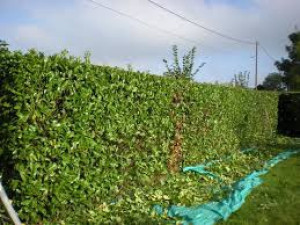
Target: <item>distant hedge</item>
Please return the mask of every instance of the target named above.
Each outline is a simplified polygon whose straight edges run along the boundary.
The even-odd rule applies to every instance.
[[[285,94],[280,94],[279,98],[278,109],[278,133],[280,134],[289,136],[294,137],[300,137],[300,93],[283,93]]]
[[[121,192],[135,186],[151,186],[153,177],[159,174],[168,173],[167,166],[169,148],[174,138],[174,122],[171,118],[171,100],[179,85],[184,88],[184,104],[176,110],[176,114],[186,116],[183,133],[184,139],[184,165],[196,164],[208,159],[218,158],[236,151],[240,148],[270,141],[276,133],[278,95],[271,93],[180,81],[169,78],[155,76],[139,72],[131,72],[116,68],[96,66],[91,64],[87,57],[83,60],[69,56],[65,53],[48,56],[34,50],[24,53],[1,48],[0,53],[0,149],[3,180],[23,221],[33,224],[40,222],[47,224],[79,224],[89,223],[89,216],[104,202],[112,202],[120,195],[126,194]],[[79,221],[78,215],[83,217],[87,220]]]

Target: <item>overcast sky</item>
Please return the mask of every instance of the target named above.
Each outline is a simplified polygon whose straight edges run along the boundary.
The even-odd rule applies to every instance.
[[[207,62],[196,77],[197,82],[229,82],[235,74],[241,71],[250,71],[250,86],[254,86],[255,50],[255,45],[241,44],[222,38],[190,24],[154,6],[146,0],[94,0],[107,6],[133,16],[151,25],[183,37],[189,40],[183,40],[174,35],[167,34],[157,29],[150,28],[139,23],[100,7],[87,0],[0,0],[0,38],[8,42],[12,49],[23,49],[36,48],[47,53],[55,53],[67,48],[72,55],[83,56],[85,51],[90,51],[92,55],[92,61],[97,64],[125,67],[130,64],[137,70],[148,71],[161,75],[165,70],[162,58],[171,59],[171,46],[177,43],[180,53],[185,53],[195,45],[197,48],[196,65]],[[300,0],[153,0],[156,2],[204,26],[235,37],[251,41],[258,40],[276,60],[286,56],[285,45],[289,44],[287,36],[300,26]],[[259,81],[261,82],[268,73],[277,71],[273,61],[259,49]]]

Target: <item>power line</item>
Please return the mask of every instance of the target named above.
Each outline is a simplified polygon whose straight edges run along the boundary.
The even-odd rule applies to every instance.
[[[276,61],[275,57],[272,56],[263,45],[259,44],[259,45],[263,51],[271,60],[272,61],[275,63],[277,60]]]
[[[117,14],[121,16],[122,16],[126,17],[143,25],[151,29],[158,30],[163,33],[165,33],[169,35],[175,36],[180,39],[185,41],[195,43],[193,44],[201,45],[200,43],[196,41],[182,36],[167,30],[162,29],[154,25],[149,24],[135,17],[120,11],[107,6],[100,3],[96,1],[92,0],[86,0],[93,3],[100,7],[104,8]]]
[[[100,3],[100,2],[93,0],[86,0],[100,7],[104,8],[117,14],[121,16],[123,16],[147,27],[152,29],[157,30],[163,33],[165,33],[169,35],[174,36],[182,40],[196,44],[201,45],[203,45],[196,41],[182,36],[167,30],[165,30],[161,28],[151,24],[149,24],[133,16],[120,11]],[[223,34],[222,33],[203,26],[196,23],[180,15],[173,12],[151,0],[147,0],[151,3],[169,12],[170,13],[175,15],[186,21],[195,25],[210,32],[222,37],[236,42],[251,45],[255,45],[257,48],[257,42],[253,42],[240,39],[236,38]],[[256,61],[257,59],[257,53],[256,55]],[[264,50],[267,52],[265,49]]]
[[[252,45],[255,45],[255,42],[251,42],[251,41],[244,40],[227,35],[215,30],[208,28],[193,21],[183,16],[178,14],[163,6],[151,0],[146,0],[149,2],[157,7],[158,7],[167,12],[178,17],[179,18],[196,26],[199,28],[203,29],[214,34],[227,39],[233,41],[240,43]]]

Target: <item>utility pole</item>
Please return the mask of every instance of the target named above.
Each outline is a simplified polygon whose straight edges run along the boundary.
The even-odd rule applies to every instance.
[[[257,89],[258,77],[258,41],[256,41],[255,44],[256,53],[255,56],[255,89]]]

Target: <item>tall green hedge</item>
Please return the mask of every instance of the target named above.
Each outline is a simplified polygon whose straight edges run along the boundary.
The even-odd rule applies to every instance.
[[[188,123],[185,130],[185,158],[187,164],[195,164],[206,159],[217,158],[224,154],[225,155],[231,154],[235,149],[258,145],[270,142],[273,139],[276,132],[277,118],[277,106],[278,96],[274,93],[261,92],[239,88],[231,88],[222,86],[191,84],[186,99],[188,102]]]
[[[167,174],[167,164],[169,149],[174,137],[174,122],[170,117],[172,97],[179,85],[184,88],[184,104],[176,110],[177,115],[185,114],[187,119],[184,125],[184,165],[191,165],[233,153],[240,148],[268,141],[275,135],[277,116],[277,94],[261,92],[242,89],[200,84],[160,77],[138,72],[125,71],[117,68],[95,66],[90,63],[88,57],[83,60],[69,56],[65,53],[48,56],[34,50],[24,53],[0,49],[0,142],[1,168],[4,182],[22,219],[30,224],[41,222],[48,224],[100,224],[89,220],[100,206],[105,208],[105,203],[113,202],[116,198],[125,197],[129,203],[136,194],[132,187],[152,187],[154,178],[162,174]],[[110,223],[103,219],[102,224]],[[121,221],[118,216],[115,221]]]

